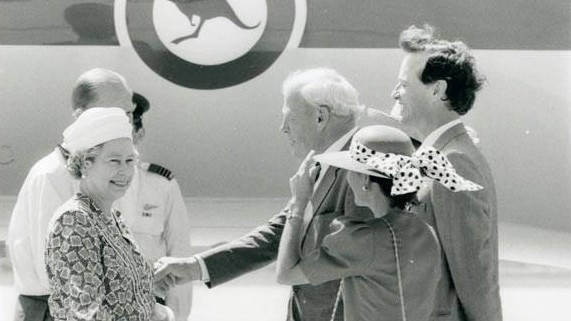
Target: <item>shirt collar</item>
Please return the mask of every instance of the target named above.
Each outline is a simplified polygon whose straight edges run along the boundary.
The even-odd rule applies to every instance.
[[[324,152],[325,153],[341,151],[346,144],[347,146],[347,144],[358,129],[358,127],[355,127],[345,134],[340,138],[328,147]]]
[[[340,138],[328,147],[323,153],[336,152],[340,151],[345,147],[356,132],[360,128],[356,127],[345,134]],[[314,186],[314,192],[320,184],[322,180],[325,175],[324,174],[330,167],[326,164],[321,164],[321,169],[319,177],[317,181]]]
[[[464,123],[460,120],[462,119],[458,118],[443,125],[438,128],[429,134],[424,140],[419,148],[419,149],[423,147],[433,146],[436,142],[442,135],[445,132],[449,129],[458,124]]]

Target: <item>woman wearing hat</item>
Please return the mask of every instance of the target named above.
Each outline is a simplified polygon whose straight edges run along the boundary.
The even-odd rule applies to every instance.
[[[347,180],[354,194],[356,205],[369,207],[374,214],[374,218],[367,220],[355,217],[343,216],[333,221],[330,227],[330,233],[324,237],[318,248],[301,250],[302,240],[299,236],[304,228],[304,210],[308,203],[314,181],[310,176],[312,153],[306,158],[298,173],[290,180],[292,195],[291,212],[287,220],[281,240],[278,261],[278,282],[286,284],[310,283],[317,284],[336,279],[342,279],[339,295],[343,297],[345,321],[391,320],[432,320],[436,291],[442,261],[439,244],[431,228],[414,214],[406,210],[427,177],[438,178],[438,182],[455,191],[476,190],[482,188],[458,176],[450,164],[438,151],[430,149],[414,152],[414,148],[408,136],[398,129],[384,126],[371,126],[360,129],[353,137],[349,151],[322,154],[312,158],[322,166],[330,166],[348,170]]]
[[[124,110],[117,108],[91,108],[80,115],[78,119],[64,131],[64,146],[69,152],[68,169],[71,174],[80,180],[79,186],[80,192],[58,209],[50,223],[45,257],[51,292],[49,300],[50,311],[55,320],[168,320],[169,311],[154,302],[152,269],[142,256],[118,213],[112,209],[113,202],[123,196],[129,185],[133,174],[136,155],[131,136],[132,127]]]

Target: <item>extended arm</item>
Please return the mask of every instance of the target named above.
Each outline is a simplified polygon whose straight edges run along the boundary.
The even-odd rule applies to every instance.
[[[303,228],[303,216],[305,207],[293,206],[285,225],[280,244],[277,262],[277,279],[278,283],[291,285],[308,283],[308,281],[299,265],[298,265],[301,259],[301,236]]]
[[[234,279],[245,274],[266,266],[275,260],[277,256],[280,239],[282,235],[287,213],[283,211],[273,217],[263,225],[259,226],[249,233],[228,243],[198,254],[204,261],[209,274],[209,282],[207,282],[207,287],[213,287]]]
[[[309,169],[314,153],[312,150],[302,163],[299,169],[295,175],[291,177],[289,182],[292,195],[290,212],[286,221],[278,252],[277,267],[277,283],[290,285],[308,283],[308,282],[298,264],[301,258],[301,246],[304,223],[304,215],[312,215],[312,213],[305,213],[307,207],[313,191],[313,187],[315,179],[310,177]]]
[[[231,242],[203,252],[191,257],[178,258],[166,257],[159,259],[156,264],[155,280],[159,281],[170,275],[177,284],[181,284],[204,279],[197,255],[202,260],[208,273],[208,280],[205,284],[209,287],[213,287],[265,266],[275,260],[286,217],[286,212],[282,211],[267,222],[249,233]]]
[[[278,267],[278,282],[282,284],[292,284],[307,283],[318,284],[364,273],[374,260],[380,261],[393,257],[382,252],[374,253],[390,244],[387,235],[375,235],[370,226],[365,222],[353,218],[341,217],[332,222],[332,232],[325,236],[321,245],[312,251],[298,258],[296,262],[291,261],[293,266]],[[291,226],[295,226],[297,220],[293,220]],[[287,233],[284,231],[284,238]],[[385,264],[390,265],[390,261]]]

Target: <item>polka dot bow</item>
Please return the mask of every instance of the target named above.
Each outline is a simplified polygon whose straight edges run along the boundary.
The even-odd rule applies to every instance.
[[[391,196],[400,195],[417,191],[421,188],[423,181],[423,177],[428,177],[437,181],[448,189],[455,192],[460,191],[476,191],[484,188],[458,175],[449,160],[439,151],[431,147],[423,148],[417,151],[410,157],[409,156],[378,152],[369,148],[357,141],[353,141],[350,150],[350,154],[353,159],[386,176],[393,180],[393,186],[391,190]]]

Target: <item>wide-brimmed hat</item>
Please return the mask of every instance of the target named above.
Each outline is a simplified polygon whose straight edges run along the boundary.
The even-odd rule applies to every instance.
[[[388,178],[387,175],[366,164],[367,160],[376,153],[388,153],[409,156],[414,152],[414,147],[408,135],[396,128],[387,126],[376,125],[365,127],[356,132],[352,139],[350,149],[346,151],[327,153],[314,156],[315,161],[337,167],[373,176]]]
[[[119,138],[127,138],[132,139],[132,127],[126,114],[124,109],[113,107],[92,107],[83,112],[63,133],[63,148],[72,153],[79,151],[88,149],[111,140]]]
[[[431,147],[424,147],[416,151],[410,138],[403,132],[395,128],[381,125],[364,127],[353,136],[349,151],[322,154],[314,157],[315,161],[333,166],[368,175],[391,179],[393,184],[390,195],[399,195],[418,191],[421,187],[425,177],[435,180],[448,189],[455,192],[460,191],[474,191],[482,189],[482,187],[458,175],[449,160],[439,151]]]

